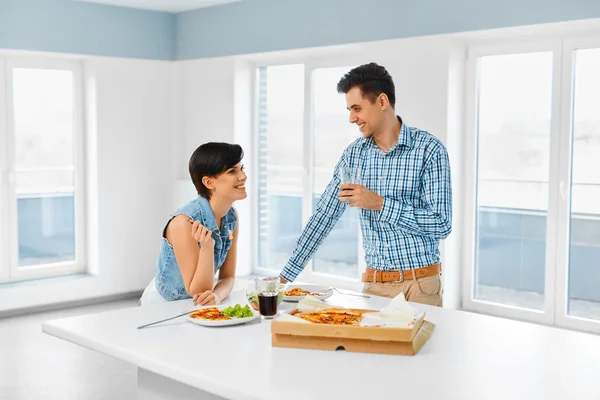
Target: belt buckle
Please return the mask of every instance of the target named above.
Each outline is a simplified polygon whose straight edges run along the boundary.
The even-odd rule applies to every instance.
[[[399,272],[399,282],[402,283],[404,282],[404,277],[403,270],[400,269],[398,272]]]

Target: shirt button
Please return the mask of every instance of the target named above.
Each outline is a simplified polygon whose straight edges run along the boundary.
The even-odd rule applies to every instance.
[[[386,243],[385,246],[389,248],[390,247],[389,243]]]
[[[384,176],[380,176],[379,179],[382,180],[384,179]]]

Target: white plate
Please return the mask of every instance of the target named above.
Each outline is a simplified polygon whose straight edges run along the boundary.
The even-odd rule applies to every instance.
[[[305,290],[309,291],[313,293],[323,293],[325,296],[311,296],[317,299],[323,300],[328,298],[333,295],[333,290],[331,287],[323,286],[308,284],[300,284],[296,285],[287,285],[285,290],[288,291],[294,288],[301,288]],[[306,296],[286,296],[284,293],[283,299],[284,301],[293,302],[297,302],[303,299]]]
[[[229,326],[235,325],[242,324],[252,321],[261,316],[256,312],[249,305],[249,307],[253,314],[253,316],[245,318],[234,318],[233,316],[231,320],[220,320],[214,321],[197,318],[192,318],[188,313],[185,317],[188,321],[199,325],[212,327]],[[213,308],[215,307],[221,310],[230,306],[227,305],[220,305],[216,306],[212,306],[198,307],[197,310],[208,308]],[[239,304],[243,307],[244,305]]]

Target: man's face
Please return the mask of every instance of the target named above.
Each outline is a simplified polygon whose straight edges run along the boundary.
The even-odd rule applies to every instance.
[[[349,117],[349,122],[357,125],[361,133],[364,138],[370,138],[378,131],[383,114],[382,108],[378,106],[378,101],[371,103],[368,98],[364,97],[359,87],[354,87],[345,94],[347,108],[350,112]]]

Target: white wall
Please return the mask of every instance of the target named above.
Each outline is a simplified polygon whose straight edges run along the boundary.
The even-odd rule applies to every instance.
[[[463,251],[464,247],[464,214],[471,211],[465,209],[464,194],[465,183],[464,178],[465,165],[464,159],[467,134],[464,129],[465,95],[465,77],[466,69],[465,46],[459,43],[448,43],[449,62],[447,77],[447,138],[446,143],[450,157],[453,198],[453,229],[451,235],[443,242],[443,263],[444,299],[445,307],[458,309],[462,308],[461,300],[462,286],[462,273],[464,269]]]
[[[106,58],[92,58],[85,61],[86,102],[88,143],[87,150],[89,200],[88,204],[89,218],[89,260],[92,274],[3,285],[0,291],[0,312],[42,305],[142,290],[153,277],[160,238],[161,229],[167,215],[171,210],[174,180],[172,144],[181,140],[171,133],[172,77],[173,64],[168,62]]]
[[[252,151],[251,144],[252,126],[252,67],[246,63],[230,58],[209,59],[179,62],[178,66],[181,77],[181,112],[174,114],[181,122],[182,144],[179,149],[179,153],[175,160],[175,165],[178,181],[178,189],[175,202],[178,206],[191,200],[195,194],[188,172],[188,161],[193,151],[200,145],[209,141],[239,143],[245,151],[244,164],[250,168]],[[252,195],[246,199],[235,203],[240,220],[240,233],[238,245],[238,264],[236,273],[241,276],[251,273],[251,263],[246,261],[252,259]],[[248,192],[252,194],[252,180],[248,179]]]
[[[396,111],[408,125],[415,126],[428,131],[446,143],[447,139],[447,93],[449,54],[448,47],[449,39],[442,37],[429,37],[389,41],[366,46],[362,58],[366,61],[374,61],[386,68],[394,80],[396,91]]]
[[[214,59],[187,61],[179,62],[182,86],[181,91],[182,113],[177,115],[182,121],[183,146],[180,150],[180,155],[177,161],[177,178],[189,178],[188,167],[189,158],[194,150],[204,142],[215,141],[232,142],[234,135],[234,61],[231,57]]]

